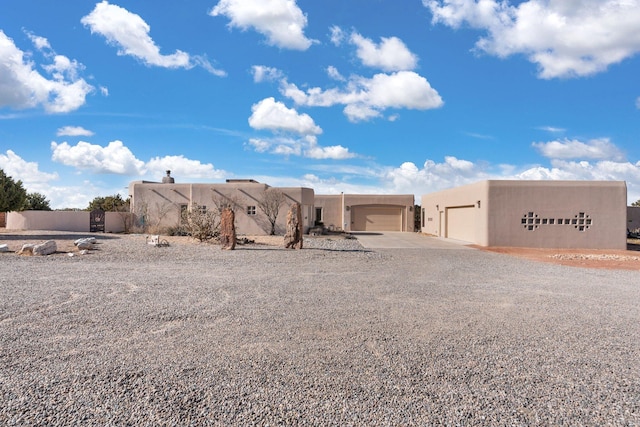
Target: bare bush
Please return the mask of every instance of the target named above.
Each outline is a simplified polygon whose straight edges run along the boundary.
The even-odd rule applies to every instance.
[[[201,242],[219,238],[220,232],[220,215],[218,210],[208,210],[204,207],[198,205],[194,203],[190,210],[185,210],[182,215],[182,227],[186,234],[200,241]]]

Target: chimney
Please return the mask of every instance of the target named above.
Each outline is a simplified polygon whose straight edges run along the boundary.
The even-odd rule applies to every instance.
[[[175,182],[174,178],[170,176],[170,170],[168,170],[166,171],[166,175],[167,176],[163,177],[162,182],[164,184],[171,184],[175,183]]]

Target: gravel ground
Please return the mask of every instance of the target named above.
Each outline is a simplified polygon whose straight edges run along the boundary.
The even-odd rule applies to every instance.
[[[168,247],[150,247],[143,236],[100,235],[95,249],[86,255],[59,253],[44,257],[26,257],[10,253],[0,254],[0,425],[307,425],[312,426],[509,425],[557,425],[640,426],[640,277],[636,271],[582,269],[542,263],[479,250],[459,249],[364,250],[355,240],[306,238],[303,251],[288,250],[262,243],[240,246],[234,251],[222,251],[216,246],[172,238]],[[16,236],[0,234],[0,242],[15,246],[22,240],[48,238],[44,235]],[[61,242],[70,242],[80,234],[54,235]]]

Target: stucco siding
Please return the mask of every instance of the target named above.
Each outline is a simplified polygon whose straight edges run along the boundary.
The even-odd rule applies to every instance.
[[[512,246],[519,247],[625,249],[627,220],[626,197],[626,183],[618,181],[526,181],[490,180],[422,196],[423,222],[422,232],[442,237],[456,238],[484,246]],[[456,223],[450,223],[452,214],[462,213],[466,215],[464,221],[453,218]],[[452,210],[464,206],[475,206],[474,210],[458,211]],[[475,233],[469,228],[473,222]]]
[[[18,230],[50,230],[63,231],[86,232],[90,232],[90,213],[87,211],[22,211],[20,212],[11,212],[7,213],[7,229]],[[105,212],[105,232],[114,233],[124,232],[125,226],[124,216],[130,215],[129,213],[111,212]]]

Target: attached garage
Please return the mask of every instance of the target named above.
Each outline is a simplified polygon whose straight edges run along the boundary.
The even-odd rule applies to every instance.
[[[403,231],[403,207],[397,206],[366,205],[364,206],[351,206],[351,217],[352,223],[350,228],[354,231]]]
[[[446,228],[447,232],[445,237],[462,241],[473,242],[475,241],[475,234],[476,212],[477,210],[473,204],[468,206],[450,207],[446,209]]]

